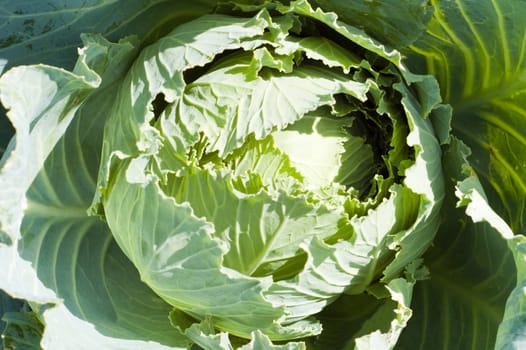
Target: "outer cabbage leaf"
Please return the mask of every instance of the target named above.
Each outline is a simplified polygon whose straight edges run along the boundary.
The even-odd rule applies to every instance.
[[[26,301],[15,299],[11,297],[2,291],[0,291],[0,315],[3,315],[0,319],[0,348],[11,349],[11,348],[31,350],[38,349],[42,334],[43,326],[39,319],[37,314],[31,310]]]
[[[377,2],[366,0],[343,1],[333,0],[315,0],[310,2],[315,10],[319,6],[323,12],[332,12],[336,14],[341,21],[351,25],[356,28],[363,31],[377,40],[394,48],[400,49],[416,40],[425,30],[433,12],[433,8],[427,0],[386,0]],[[263,0],[238,0],[234,3],[252,6],[268,2]]]
[[[472,349],[509,349],[505,342],[513,343],[515,338],[520,337],[514,329],[522,327],[523,322],[511,317],[510,321],[504,321],[506,313],[517,316],[522,312],[512,300],[524,297],[521,285],[522,276],[517,272],[524,268],[524,259],[520,257],[518,242],[524,239],[520,236],[514,236],[510,228],[490,207],[480,184],[466,158],[469,153],[468,148],[455,138],[446,152],[444,158],[445,169],[452,186],[457,186],[456,197],[450,192],[443,207],[443,217],[447,219],[442,225],[434,244],[424,257],[430,272],[430,278],[417,284],[412,305],[413,315],[401,337],[399,344],[400,348],[423,349],[435,348]],[[496,335],[499,333],[509,334],[509,338]]]
[[[468,144],[472,151],[469,158],[472,168],[469,168],[464,158],[470,153],[455,141],[444,161],[447,176],[457,182],[459,205],[467,205],[466,211],[454,208],[455,198],[451,196],[445,203],[443,217],[447,218],[440,231],[435,245],[426,256],[431,272],[431,279],[418,285],[415,291],[414,317],[401,341],[401,347],[428,348],[432,346],[481,349],[514,349],[523,347],[524,311],[521,306],[524,299],[523,283],[524,256],[522,236],[513,236],[512,230],[519,234],[525,233],[525,208],[526,188],[524,180],[526,167],[524,132],[526,125],[524,97],[526,32],[521,23],[526,7],[524,1],[491,1],[475,3],[466,1],[444,2],[433,2],[435,13],[426,34],[406,51],[410,66],[416,70],[432,74],[438,79],[443,97],[453,108],[453,133]],[[490,206],[507,221],[510,227],[500,219]]]
[[[99,33],[116,42],[127,35],[137,35],[143,40],[147,41],[158,36],[176,23],[184,21],[210,11],[216,6],[216,1],[199,0],[184,4],[178,1],[156,0],[136,0],[126,1],[125,7],[121,1],[98,0],[80,1],[72,1],[54,0],[43,2],[36,0],[30,0],[21,2],[1,1],[0,6],[0,71],[17,65],[28,64],[46,64],[72,70],[77,59],[77,48],[82,46],[81,33]],[[2,154],[15,131],[5,115],[5,110],[0,106],[0,157]]]
[[[481,2],[461,1],[432,1],[435,11],[426,34],[407,51],[409,65],[417,71],[434,75],[439,82],[444,100],[453,106],[453,132],[472,149],[471,162],[485,188],[491,205],[511,226],[516,233],[526,233],[526,140],[524,134],[526,127],[526,28],[521,24],[526,14],[526,2],[522,0],[515,1],[498,0]]]
[[[524,273],[526,261],[525,240],[524,236],[516,236],[512,239],[509,239],[508,244],[513,254],[517,269],[517,285],[510,294],[508,298],[505,312],[497,334],[496,345],[496,349],[520,349],[526,347],[526,322],[524,322],[526,315],[525,303],[526,297],[525,287],[526,285],[526,277]]]
[[[426,29],[429,21],[433,13],[433,8],[427,0],[394,0],[374,2],[366,0],[354,1],[317,0],[312,2],[326,11],[332,11],[336,13],[341,20],[363,30],[370,35],[380,41],[395,48],[400,49],[416,40]]]
[[[83,33],[98,33],[111,40],[116,41],[131,34],[144,38],[156,37],[174,24],[178,23],[211,11],[216,5],[216,1],[199,0],[185,3],[163,0],[136,0],[126,1],[126,7],[122,2],[106,0],[72,1],[54,0],[43,2],[36,0],[29,0],[21,2],[2,1],[0,8],[0,58],[7,60],[7,68],[15,65],[43,63],[72,70],[77,57],[76,48],[83,44],[79,37]]]
[[[171,308],[141,283],[136,272],[116,246],[106,225],[97,218],[87,216],[87,210],[95,190],[95,180],[98,170],[105,116],[104,108],[111,100],[112,83],[120,78],[136,52],[134,46],[128,39],[114,45],[97,36],[88,36],[74,73],[43,66],[31,66],[12,69],[0,79],[2,102],[10,109],[9,114],[17,130],[17,138],[0,174],[2,185],[2,226],[10,240],[10,245],[0,245],[0,257],[2,264],[0,287],[11,295],[29,301],[34,309],[38,309],[38,304],[57,304],[42,311],[42,320],[46,324],[41,345],[45,349],[142,348],[160,349],[186,346],[186,339],[171,326],[166,315]],[[9,81],[29,73],[30,80]],[[97,92],[89,91],[99,84]],[[148,315],[148,322],[144,322],[144,315]]]

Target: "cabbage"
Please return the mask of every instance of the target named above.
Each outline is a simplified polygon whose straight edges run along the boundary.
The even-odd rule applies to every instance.
[[[416,348],[520,349],[524,336],[524,227],[526,188],[523,178],[526,121],[524,101],[525,29],[517,25],[526,10],[521,1],[448,2],[276,1],[220,3],[199,0],[187,5],[174,1],[137,1],[88,4],[56,4],[51,11],[43,3],[1,4],[8,18],[6,36],[0,39],[3,74],[0,78],[0,99],[6,110],[0,166],[0,309],[3,347],[38,349],[393,349]],[[82,39],[75,65],[70,50]],[[10,142],[10,123],[16,132]]]

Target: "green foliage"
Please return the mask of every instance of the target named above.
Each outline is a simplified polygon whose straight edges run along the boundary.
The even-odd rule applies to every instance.
[[[433,1],[240,1],[233,3],[130,0],[89,2],[33,1],[0,5],[4,21],[0,44],[0,100],[7,113],[0,123],[0,280],[3,345],[5,349],[359,349],[519,349],[525,343],[525,225],[525,72],[526,32],[521,23],[526,7],[523,0],[437,2]]]
[[[11,298],[10,296],[3,292],[0,292],[0,314],[3,316],[0,320],[0,334],[1,336],[0,349],[17,349],[32,350],[40,348],[39,344],[42,336],[43,326],[37,314],[31,310],[27,302]]]

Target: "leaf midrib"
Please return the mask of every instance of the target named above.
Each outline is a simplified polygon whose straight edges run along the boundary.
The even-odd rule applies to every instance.
[[[49,204],[44,204],[36,201],[28,200],[27,203],[26,214],[32,214],[40,216],[51,217],[86,219],[93,218],[87,215],[88,208],[86,206],[72,205],[68,205],[64,203],[56,204],[53,205]]]

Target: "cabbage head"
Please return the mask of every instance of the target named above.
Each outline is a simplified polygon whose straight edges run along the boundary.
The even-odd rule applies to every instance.
[[[0,327],[4,349],[441,349],[519,349],[526,346],[526,242],[524,238],[526,207],[526,28],[519,23],[526,12],[524,0],[468,1],[271,1],[132,1],[0,3],[7,29],[0,42],[0,96],[7,118],[1,119],[0,202]]]

